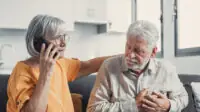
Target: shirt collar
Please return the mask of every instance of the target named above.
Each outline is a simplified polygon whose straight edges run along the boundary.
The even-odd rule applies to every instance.
[[[154,58],[151,58],[149,62],[148,68],[147,69],[149,74],[155,74],[157,70],[157,64]]]
[[[128,71],[128,67],[125,60],[125,56],[123,54],[121,60],[122,58],[121,68],[123,73],[124,72]]]

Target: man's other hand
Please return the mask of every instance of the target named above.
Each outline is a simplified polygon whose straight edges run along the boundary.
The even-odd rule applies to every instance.
[[[152,95],[148,95],[142,100],[142,104],[141,106],[142,110],[145,110],[145,112],[168,112],[170,108],[170,103],[168,99],[165,95],[162,94],[157,92],[153,92]]]

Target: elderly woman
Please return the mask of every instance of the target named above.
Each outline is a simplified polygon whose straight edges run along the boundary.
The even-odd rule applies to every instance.
[[[80,61],[77,59],[70,59],[64,58],[64,52],[66,44],[65,42],[69,39],[66,32],[66,25],[64,21],[56,17],[45,15],[36,15],[32,20],[29,25],[26,37],[26,43],[27,49],[29,53],[32,57],[26,60],[18,62],[15,67],[9,79],[8,86],[8,93],[7,112],[73,112],[74,110],[72,100],[68,86],[68,82],[97,71],[102,63],[107,57],[102,57],[93,59],[86,61]]]

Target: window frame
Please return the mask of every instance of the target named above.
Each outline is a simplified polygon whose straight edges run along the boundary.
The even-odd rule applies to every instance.
[[[179,6],[179,2],[178,0],[174,0],[174,7],[173,5],[174,12],[174,16],[173,14],[174,18],[174,36],[175,42],[174,40],[175,44],[174,42],[175,46],[175,51],[174,49],[175,53],[175,57],[180,57],[191,56],[195,56],[200,55],[200,47],[183,48],[179,48],[178,46],[179,38],[179,31],[178,33],[179,27],[179,18],[178,14],[179,10],[178,8]]]

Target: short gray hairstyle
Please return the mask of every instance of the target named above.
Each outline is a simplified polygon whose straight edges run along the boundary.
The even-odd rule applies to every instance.
[[[127,38],[132,37],[138,37],[143,39],[147,41],[148,42],[148,46],[153,47],[155,47],[157,43],[157,42],[159,39],[159,34],[158,30],[154,24],[148,21],[144,20],[137,20],[137,21],[131,24],[128,29],[127,34]]]
[[[55,36],[59,34],[58,33],[61,27],[62,27],[63,30],[62,24],[63,25],[65,25],[65,22],[62,20],[56,17],[51,16],[47,15],[36,15],[31,21],[28,27],[26,35],[26,45],[28,52],[31,56],[38,56],[39,54],[40,53],[36,51],[34,45],[34,40],[40,38],[48,38],[49,34],[52,37],[57,37]],[[48,33],[48,37],[47,35]]]

